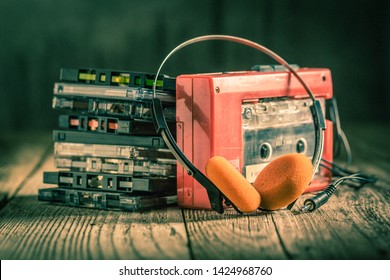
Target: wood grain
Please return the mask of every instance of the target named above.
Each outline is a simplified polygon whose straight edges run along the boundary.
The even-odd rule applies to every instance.
[[[37,201],[36,196],[19,196],[14,199],[1,211],[0,222],[0,259],[189,259],[188,243],[181,212],[178,208],[170,208],[154,211],[139,213],[77,208],[53,205]]]
[[[184,212],[192,254],[195,259],[285,259],[286,257],[279,242],[273,219],[271,214],[263,213],[259,212],[251,215],[241,215],[237,213],[232,209],[227,209],[225,213],[222,215],[209,211],[195,210],[185,210]]]
[[[50,133],[0,137],[0,149],[2,153],[0,169],[0,203],[5,205],[0,211],[0,259],[390,259],[390,181],[387,177],[390,172],[389,142],[390,126],[383,127],[379,125],[363,127],[357,125],[348,127],[347,131],[353,151],[353,162],[351,169],[360,170],[377,176],[380,180],[374,185],[357,190],[342,185],[326,204],[313,213],[301,214],[296,210],[310,194],[306,194],[299,199],[294,211],[282,210],[267,212],[259,211],[249,215],[238,215],[233,209],[229,209],[222,215],[210,211],[182,209],[172,207],[140,213],[134,212],[110,211],[59,206],[37,201],[37,193],[39,188],[51,186],[42,183],[42,175],[44,171],[54,170]]]
[[[18,183],[11,185],[18,191],[16,196],[11,198],[0,214],[0,259],[190,259],[188,241],[181,210],[174,207],[140,213],[77,208],[53,205],[37,200],[38,188],[53,187],[53,185],[42,184],[42,175],[44,171],[54,170],[52,146],[49,151],[41,153],[42,149],[36,149],[35,153],[39,160],[30,163],[32,168],[29,172],[20,172],[21,166],[19,161],[15,161],[7,166],[10,176],[18,175]]]
[[[274,218],[280,236],[286,250],[291,259],[385,259],[390,257],[390,244],[388,234],[387,235],[390,226],[389,213],[389,199],[386,193],[377,192],[370,188],[362,189],[358,191],[344,187],[337,191],[325,205],[313,212],[304,214],[296,212],[280,211]],[[310,196],[310,193],[301,197],[301,201]],[[375,196],[371,195],[375,192]]]
[[[260,211],[254,215],[242,216],[231,209],[224,214],[219,216],[213,212],[186,210],[185,215],[192,253],[195,259],[390,259],[390,224],[389,189],[378,187],[366,188],[358,191],[348,188],[342,188],[321,208],[311,213],[303,214],[297,211],[303,200],[311,195],[309,193],[300,198],[300,202],[294,207],[294,211],[280,210],[266,213]]]

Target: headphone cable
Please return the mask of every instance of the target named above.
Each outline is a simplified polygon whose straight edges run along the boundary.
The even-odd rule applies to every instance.
[[[334,176],[339,177],[329,184],[327,188],[317,193],[313,196],[305,200],[304,204],[301,208],[301,212],[311,212],[319,208],[326,203],[329,199],[334,193],[339,185],[346,182],[349,183],[348,186],[356,188],[360,188],[369,183],[374,183],[378,180],[375,177],[366,175],[361,172],[353,172],[341,167],[334,163],[321,159],[326,164],[321,164],[321,166],[330,170]]]

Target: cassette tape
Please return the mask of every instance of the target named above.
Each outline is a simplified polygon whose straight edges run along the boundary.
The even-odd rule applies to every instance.
[[[313,102],[309,99],[291,99],[278,98],[274,99],[263,99],[256,101],[244,101],[241,112],[242,118],[243,140],[243,156],[244,164],[242,168],[243,174],[250,183],[253,183],[262,169],[271,161],[277,157],[289,153],[302,153],[307,155],[311,160],[315,146],[315,137],[310,106]],[[318,98],[322,106],[323,113],[325,110],[325,100],[322,98]]]
[[[84,189],[106,191],[128,193],[138,192],[157,193],[172,194],[176,193],[175,179],[159,177],[154,178],[134,177],[122,174],[116,174],[94,173],[87,172],[65,171],[60,171],[56,172],[43,172],[43,183],[50,184],[55,184],[61,188],[80,189]]]
[[[52,203],[62,205],[79,207],[90,208],[113,210],[140,211],[159,208],[177,204],[177,195],[166,195],[162,196],[158,195],[131,195],[118,193],[114,193],[94,191],[89,191],[53,188],[38,189],[38,200]]]
[[[87,97],[65,96],[54,96],[52,106],[54,109],[74,111],[81,113],[89,113],[99,115],[121,116],[130,117],[136,119],[141,119],[152,120],[152,103],[143,101],[134,101],[106,99]],[[166,104],[163,109],[164,111],[164,115],[168,121],[175,121],[175,106]]]
[[[150,148],[133,146],[119,145],[110,145],[90,144],[74,143],[58,142],[54,142],[54,157],[102,157],[123,159],[146,160],[153,160],[159,162],[171,163],[176,162],[173,155],[169,149],[157,148]]]
[[[173,159],[170,163],[155,162],[147,160],[134,160],[126,159],[108,158],[86,157],[55,157],[54,162],[56,168],[62,169],[67,168],[73,171],[96,172],[119,174],[125,174],[131,176],[158,177],[167,177],[176,178],[176,163]]]
[[[138,119],[120,118],[115,117],[101,116],[80,114],[78,115],[59,115],[59,128],[80,131],[89,131],[99,133],[120,134],[135,135],[154,136],[158,135],[155,130],[153,122],[149,120]],[[169,127],[173,129],[172,132],[175,136],[175,129],[176,127],[174,122],[169,122]]]
[[[69,96],[92,97],[110,99],[119,99],[131,101],[152,101],[153,95],[153,90],[151,89],[139,87],[115,86],[110,86],[94,85],[86,84],[64,83],[54,83],[54,96]],[[176,99],[174,92],[170,92],[156,91],[156,95],[162,102],[171,103],[175,103]]]
[[[61,68],[60,73],[60,81],[65,82],[70,82],[84,84],[123,86],[147,88],[152,89],[156,75],[152,73],[118,70],[99,69],[83,68],[77,69]],[[159,75],[156,85],[157,90],[169,91],[174,92],[176,88],[175,85],[175,79],[166,75]]]
[[[281,155],[293,152],[306,154],[310,160],[314,150],[315,131],[309,107],[311,103],[305,90],[299,82],[283,68],[268,67],[257,71],[183,75],[177,77],[176,107],[177,121],[176,137],[178,145],[191,162],[200,170],[204,170],[208,159],[215,155],[219,155],[224,157],[252,183],[259,172],[273,159]],[[183,207],[190,208],[211,209],[206,189],[190,176],[183,167],[178,165],[177,170],[177,184],[178,204]],[[330,70],[321,68],[301,68],[296,71],[324,106],[333,93]],[[325,188],[329,182],[331,175],[329,171],[321,168],[306,191],[313,191]],[[329,161],[333,158],[332,122],[326,119],[326,126],[323,158]]]
[[[141,147],[156,148],[167,148],[162,138],[161,137],[153,136],[126,135],[106,134],[97,134],[93,132],[88,132],[65,130],[53,130],[53,140],[56,142],[60,142],[92,144],[115,145],[128,145]]]

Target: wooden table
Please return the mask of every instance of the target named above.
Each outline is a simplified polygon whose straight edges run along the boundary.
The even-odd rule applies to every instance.
[[[0,259],[390,259],[390,178],[390,126],[377,124],[345,126],[345,130],[351,143],[353,154],[353,168],[375,175],[380,179],[375,185],[357,190],[342,185],[328,203],[316,211],[304,214],[294,211],[282,210],[271,212],[258,212],[248,215],[239,215],[233,210],[228,210],[222,215],[209,211],[180,209],[173,206],[168,208],[140,213],[77,208],[47,204],[37,200],[38,188],[42,188],[42,171],[55,170],[53,166],[53,145],[50,132],[32,132],[1,134],[0,142]],[[300,206],[308,194],[299,199]]]

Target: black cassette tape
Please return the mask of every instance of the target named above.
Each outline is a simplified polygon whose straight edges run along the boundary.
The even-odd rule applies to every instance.
[[[94,191],[90,191],[55,188],[47,188],[38,190],[38,200],[62,205],[90,208],[113,210],[138,211],[153,209],[164,207],[177,204],[177,195],[131,195],[118,193],[114,193]]]
[[[109,99],[119,99],[129,101],[147,101],[151,102],[153,98],[153,90],[149,88],[134,87],[120,86],[110,86],[94,85],[86,84],[64,83],[54,83],[54,96],[68,96],[91,97]],[[160,99],[163,103],[176,103],[176,97],[174,92],[156,91],[156,97]]]
[[[154,178],[136,177],[126,175],[82,172],[64,171],[59,171],[57,172],[43,172],[43,182],[47,184],[56,184],[60,188],[83,189],[128,193],[138,192],[159,193],[172,194],[176,193],[176,179],[159,177]]]
[[[161,137],[153,136],[124,135],[106,134],[98,134],[91,132],[74,131],[66,130],[53,130],[53,140],[56,142],[64,142],[77,143],[92,144],[115,145],[128,145],[141,147],[156,148],[166,148],[166,145]]]
[[[155,130],[153,122],[151,120],[135,119],[123,118],[104,116],[88,115],[81,114],[77,115],[59,115],[59,128],[74,130],[79,131],[88,131],[100,133],[119,134],[135,135],[156,136],[158,135]],[[173,121],[168,124],[174,135],[176,125]]]
[[[160,162],[145,160],[119,159],[115,158],[84,157],[55,157],[54,162],[56,168],[62,169],[66,168],[72,171],[95,172],[119,174],[125,174],[131,176],[158,177],[167,177],[176,178],[176,162],[173,160],[165,160],[164,162]]]
[[[112,145],[90,144],[76,143],[58,142],[54,142],[54,155],[57,157],[102,157],[124,159],[147,160],[154,160],[152,161],[171,163],[175,160],[173,155],[169,149],[157,148],[150,148],[133,146],[121,145]]]
[[[60,80],[64,82],[69,82],[90,84],[103,85],[126,86],[148,88],[153,88],[153,85],[156,75],[152,73],[138,72],[133,71],[117,70],[83,68],[77,69],[62,68],[60,71]],[[156,89],[166,91],[176,91],[176,79],[165,75],[159,75],[156,85]]]
[[[124,100],[106,99],[90,97],[62,96],[54,96],[52,105],[54,109],[76,111],[76,112],[89,113],[99,115],[121,116],[130,117],[136,119],[141,119],[152,120],[152,103],[143,101],[130,101]],[[175,121],[176,113],[175,106],[166,104],[163,108],[164,115],[168,121]]]

